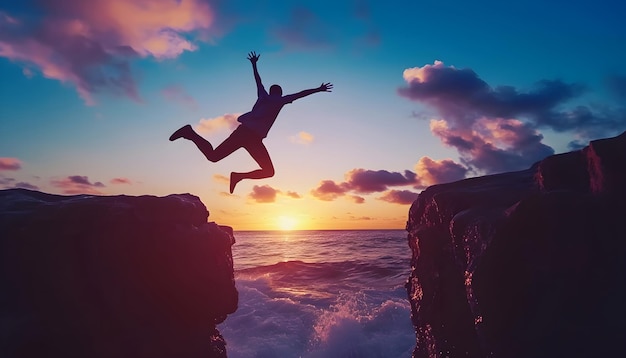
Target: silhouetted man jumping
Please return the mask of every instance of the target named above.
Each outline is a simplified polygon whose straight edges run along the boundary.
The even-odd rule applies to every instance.
[[[238,149],[244,147],[258,164],[261,168],[247,173],[231,172],[230,177],[230,193],[232,194],[237,183],[244,179],[261,179],[271,177],[276,173],[267,150],[262,141],[266,136],[283,106],[303,97],[319,92],[330,92],[333,87],[332,83],[322,83],[319,87],[305,90],[293,94],[282,96],[282,89],[278,84],[271,85],[269,95],[263,85],[257,69],[257,61],[261,55],[251,51],[247,58],[251,62],[257,87],[258,98],[251,111],[240,116],[237,120],[241,123],[231,134],[227,139],[214,149],[210,142],[206,140],[195,132],[190,125],[186,125],[177,130],[170,136],[169,140],[173,141],[179,138],[184,138],[192,141],[210,162],[216,162],[226,157]]]

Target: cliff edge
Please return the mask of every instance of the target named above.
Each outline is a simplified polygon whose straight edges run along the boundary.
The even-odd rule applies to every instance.
[[[225,343],[215,325],[237,309],[238,297],[234,282],[231,248],[234,238],[231,229],[207,222],[209,213],[198,197],[187,194],[163,196],[60,196],[22,189],[0,190],[0,357],[129,357],[226,357]]]
[[[626,356],[626,253],[626,132],[617,137],[593,141],[582,150],[551,156],[523,171],[473,178],[430,187],[421,193],[411,207],[407,224],[409,245],[412,251],[412,269],[407,285],[417,339],[413,357],[565,357]]]

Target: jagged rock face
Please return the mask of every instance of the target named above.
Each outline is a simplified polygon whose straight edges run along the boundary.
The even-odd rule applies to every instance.
[[[618,137],[591,142],[584,150],[549,157],[524,171],[479,177],[430,187],[421,193],[410,209],[407,227],[412,255],[412,270],[407,287],[417,339],[414,357],[567,357],[626,356],[626,232],[623,227],[626,213],[626,132]]]
[[[237,309],[238,295],[234,283],[231,247],[234,241],[231,229],[207,222],[208,210],[197,197],[187,194],[163,197],[145,196],[58,196],[20,189],[0,190],[0,357],[226,357],[225,342],[214,326]]]

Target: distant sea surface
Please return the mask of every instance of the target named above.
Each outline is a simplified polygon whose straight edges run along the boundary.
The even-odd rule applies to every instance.
[[[410,251],[405,230],[364,230],[358,231],[259,231],[235,232],[236,243],[233,247],[236,285],[240,295],[238,310],[218,326],[227,343],[227,350],[229,358],[328,357],[410,357],[415,341],[415,335],[410,319],[410,309],[404,284],[409,274]]]

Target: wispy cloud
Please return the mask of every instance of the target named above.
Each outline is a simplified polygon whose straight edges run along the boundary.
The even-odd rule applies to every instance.
[[[229,177],[219,174],[214,174],[213,177],[214,181],[219,182],[217,183],[222,183],[229,184],[230,182],[230,181]]]
[[[93,183],[89,180],[87,176],[76,175],[72,175],[61,179],[55,179],[51,180],[51,184],[55,187],[61,189],[62,193],[67,194],[102,194],[102,192],[98,189],[106,187],[103,183],[98,181]]]
[[[190,109],[195,110],[197,109],[197,103],[193,97],[185,91],[185,89],[181,86],[176,84],[172,84],[165,87],[161,90],[161,94],[165,99],[179,104]]]
[[[314,139],[314,136],[308,132],[300,131],[298,134],[290,137],[290,141],[297,144],[307,145],[313,143]]]
[[[185,51],[192,51],[197,48],[192,39],[207,38],[209,29],[214,22],[215,14],[206,0],[92,0],[88,2],[81,0],[42,0],[37,2],[37,16],[23,17],[18,14],[0,13],[0,55],[21,64],[30,71],[35,68],[45,77],[73,85],[87,105],[95,104],[94,94],[99,91],[106,90],[140,100],[129,63],[135,58],[150,57],[157,59],[175,58]]]
[[[15,184],[15,178],[7,177],[2,176],[4,175],[0,175],[0,185],[4,187],[4,188],[8,188],[8,187],[13,185],[14,182]]]
[[[330,46],[332,42],[331,40],[330,25],[325,23],[316,13],[305,7],[301,6],[297,6],[292,9],[289,17],[286,21],[279,25],[274,27],[272,34],[282,43],[288,47],[299,48],[322,48]]]
[[[14,178],[10,177],[6,177],[2,175],[0,175],[0,188],[6,189],[17,188],[21,188],[33,190],[39,190],[39,187],[35,185],[28,182],[22,181],[18,181]]]
[[[20,160],[16,158],[6,157],[0,157],[0,171],[15,171],[21,169],[21,162]]]
[[[292,191],[287,191],[285,195],[294,199],[300,199],[301,197],[301,195],[296,192]]]
[[[13,186],[16,188],[20,188],[32,190],[39,190],[39,187],[33,184],[26,182],[18,182]]]
[[[125,184],[129,185],[133,183],[132,182],[130,179],[122,177],[118,177],[110,180],[110,183],[115,185],[120,184]]]

